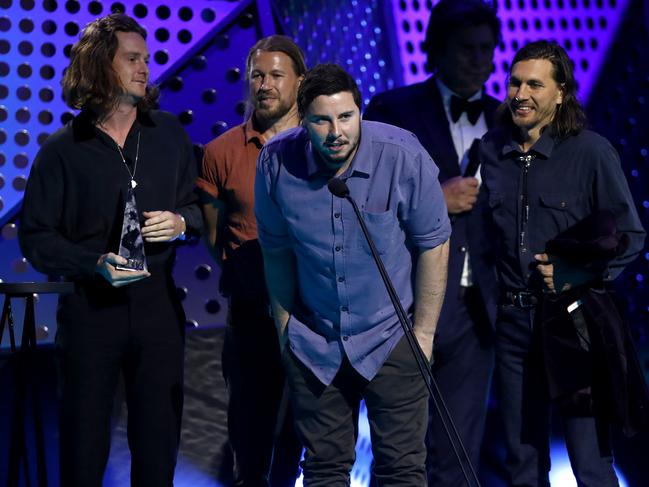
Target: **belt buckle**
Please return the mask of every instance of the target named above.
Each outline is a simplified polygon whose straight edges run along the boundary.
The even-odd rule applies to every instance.
[[[522,309],[529,309],[534,307],[536,305],[532,301],[533,294],[529,292],[523,291],[519,291],[515,296],[515,300],[517,305]]]

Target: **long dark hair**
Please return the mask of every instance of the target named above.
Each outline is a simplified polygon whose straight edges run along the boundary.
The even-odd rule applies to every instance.
[[[118,76],[113,67],[113,60],[118,47],[117,32],[134,32],[146,39],[146,31],[132,18],[120,13],[113,14],[94,20],[86,25],[79,40],[72,48],[70,57],[71,61],[64,74],[62,85],[64,99],[70,108],[90,110],[99,118],[106,115],[116,108],[123,90]],[[145,111],[157,105],[159,90],[156,86],[148,85],[145,96],[138,101],[138,109]]]
[[[564,49],[556,43],[543,40],[526,44],[517,52],[512,62],[512,66],[521,61],[539,59],[544,59],[550,62],[553,68],[552,75],[555,82],[559,85],[562,92],[562,103],[557,106],[556,112],[549,126],[557,136],[561,138],[579,133],[587,125],[587,117],[581,104],[576,97],[577,87],[572,63]],[[505,103],[499,110],[501,122],[507,125],[512,126],[511,113]]]

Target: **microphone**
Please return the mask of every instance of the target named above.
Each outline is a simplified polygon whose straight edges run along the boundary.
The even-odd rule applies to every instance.
[[[480,143],[481,143],[480,139],[476,138],[472,143],[468,152],[467,156],[468,162],[464,172],[463,177],[474,177],[476,174],[480,164],[479,153]]]
[[[345,181],[334,177],[329,180],[327,186],[332,195],[349,201],[353,209],[365,238],[369,246],[372,256],[389,296],[408,343],[437,412],[439,416],[468,487],[472,485],[466,469],[468,467],[475,485],[480,487],[480,482],[450,413],[435,379],[429,364],[414,334],[412,325],[405,311],[377,250],[360,211],[355,201],[350,195],[350,191]],[[458,448],[464,454],[461,458]]]
[[[328,183],[328,188],[331,193],[335,196],[339,198],[347,198],[350,194],[349,189],[344,180],[337,178],[331,178]]]

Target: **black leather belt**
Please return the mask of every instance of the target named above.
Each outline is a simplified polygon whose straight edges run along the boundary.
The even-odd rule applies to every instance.
[[[503,304],[507,304],[515,306],[521,309],[530,309],[534,308],[538,304],[539,300],[536,293],[529,291],[523,290],[518,291],[506,291],[502,296],[501,300]]]

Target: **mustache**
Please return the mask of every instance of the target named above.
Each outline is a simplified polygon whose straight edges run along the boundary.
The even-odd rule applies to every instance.
[[[257,100],[261,100],[271,98],[277,98],[277,97],[272,90],[266,90],[264,91],[260,91],[255,94],[255,99]]]
[[[521,99],[518,97],[514,97],[510,102],[510,106],[514,109],[521,108],[519,107],[525,106],[523,102],[525,101]]]

